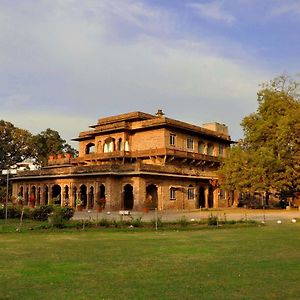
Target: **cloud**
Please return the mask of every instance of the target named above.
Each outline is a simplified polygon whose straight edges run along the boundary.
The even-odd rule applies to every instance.
[[[291,1],[284,1],[286,2],[281,2],[274,6],[270,11],[270,15],[274,17],[275,17],[287,14],[294,14],[299,15],[300,13],[300,4],[298,0],[297,2]]]
[[[203,17],[217,21],[228,23],[233,23],[231,22],[235,21],[235,17],[231,14],[224,10],[222,2],[214,1],[215,2],[201,3],[189,3],[188,6],[194,9],[197,14],[202,17]]]
[[[195,122],[199,124],[210,121],[220,121],[229,124],[234,130],[234,136],[239,135],[239,124],[242,117],[255,109],[258,84],[270,78],[269,74],[253,61],[249,61],[241,54],[233,59],[223,54],[224,46],[229,48],[231,53],[240,52],[234,44],[228,44],[223,40],[218,44],[215,40],[197,39],[183,32],[183,38],[174,38],[172,31],[176,18],[167,11],[160,8],[147,6],[144,2],[131,0],[113,1],[71,1],[53,0],[40,2],[30,1],[15,7],[9,3],[0,10],[0,37],[4,42],[0,44],[0,58],[1,62],[0,79],[1,87],[0,91],[1,117],[33,132],[39,132],[49,127],[59,131],[65,139],[76,137],[79,131],[84,131],[100,117],[137,110],[153,113],[161,106],[168,116]]]

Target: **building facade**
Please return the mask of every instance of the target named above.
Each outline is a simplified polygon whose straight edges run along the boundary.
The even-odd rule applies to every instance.
[[[26,204],[33,202],[35,206],[52,203],[75,207],[79,200],[85,209],[94,209],[98,200],[105,199],[105,210],[134,210],[138,211],[144,208],[163,210],[208,208],[232,206],[232,201],[228,195],[218,188],[216,172],[220,165],[220,158],[225,156],[231,143],[227,128],[224,124],[214,123],[205,124],[201,127],[168,118],[159,110],[155,115],[138,112],[128,113],[99,119],[96,125],[90,126],[92,130],[81,132],[75,140],[79,142],[79,155],[75,158],[66,155],[49,158],[48,166],[37,170],[20,172],[13,180],[13,196],[23,198]]]

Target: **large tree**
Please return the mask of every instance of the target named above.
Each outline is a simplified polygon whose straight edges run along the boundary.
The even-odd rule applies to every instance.
[[[235,189],[252,192],[258,191],[268,193],[273,190],[293,196],[300,191],[300,104],[298,94],[299,84],[286,76],[281,76],[264,85],[258,93],[258,107],[257,111],[244,118],[241,124],[244,131],[244,138],[237,145],[232,148],[228,157],[224,160],[224,164],[220,170],[221,182],[223,187],[231,190]]]
[[[49,155],[51,154],[70,153],[74,155],[78,154],[77,153],[77,150],[73,148],[68,144],[67,144],[65,140],[61,138],[58,132],[49,128],[44,131],[38,134],[33,137],[33,142],[35,150],[35,156],[38,163],[43,166],[47,164]]]
[[[11,123],[0,119],[0,170],[6,169],[27,158],[32,156],[33,149],[32,146],[32,137],[31,133],[26,130],[16,127]]]

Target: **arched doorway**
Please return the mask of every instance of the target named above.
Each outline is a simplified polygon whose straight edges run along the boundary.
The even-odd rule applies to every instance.
[[[205,208],[205,194],[204,187],[201,186],[199,189],[199,195],[198,208]]]
[[[150,209],[154,209],[158,207],[158,199],[157,186],[153,184],[151,184],[146,187],[146,197],[145,206]]]
[[[124,209],[129,210],[133,209],[134,202],[133,189],[132,185],[128,184],[127,183],[124,187],[124,193],[123,191],[124,197]]]
[[[95,152],[95,145],[94,143],[90,143],[86,145],[85,154],[91,154]]]
[[[105,188],[104,184],[101,184],[99,188],[99,199],[105,199]]]
[[[93,208],[94,206],[94,188],[95,187],[91,186],[89,192],[89,196],[88,194],[89,198],[88,205],[88,209]]]
[[[60,186],[56,184],[57,185],[53,185],[52,190],[52,200],[53,204],[58,205],[62,204],[61,203],[61,188]]]
[[[208,196],[208,206],[209,208],[213,208],[213,191],[214,191],[212,187],[209,187]]]
[[[84,208],[88,207],[87,206],[87,189],[86,185],[81,185],[80,188],[79,197],[82,202],[83,209]]]

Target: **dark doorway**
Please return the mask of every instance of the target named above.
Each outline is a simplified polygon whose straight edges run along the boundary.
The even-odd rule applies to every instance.
[[[209,208],[213,208],[213,188],[211,187],[209,187],[208,198],[208,206]]]
[[[53,204],[60,205],[61,203],[61,187],[58,185],[54,185],[52,188],[52,198]]]
[[[133,187],[129,184],[128,184],[124,186],[124,209],[129,210],[133,209],[134,201],[133,191]]]
[[[146,201],[145,206],[150,209],[154,209],[157,208],[158,204],[158,199],[157,186],[153,184],[152,184],[146,187]]]
[[[82,204],[82,205],[85,209],[87,205],[87,189],[86,185],[82,185],[80,186],[79,199],[81,200]]]
[[[200,187],[199,190],[199,198],[198,207],[201,208],[205,208],[205,192],[203,187]]]
[[[94,188],[95,187],[91,186],[89,191],[89,195],[88,208],[89,209],[94,207]]]
[[[99,188],[99,198],[101,199],[105,199],[105,187],[102,183]]]

